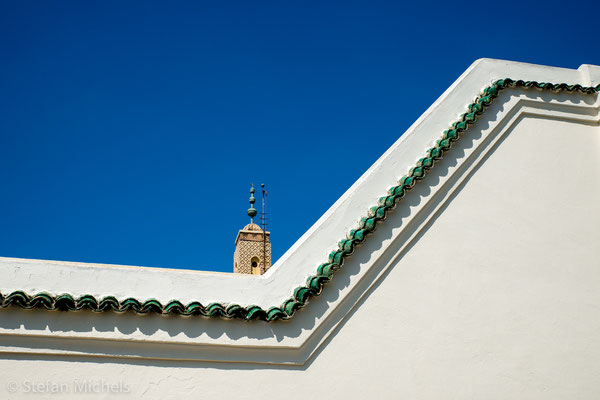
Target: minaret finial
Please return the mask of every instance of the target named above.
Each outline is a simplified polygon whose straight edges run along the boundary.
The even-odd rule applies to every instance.
[[[250,190],[250,200],[249,198],[250,207],[247,211],[248,216],[251,218],[251,223],[253,223],[253,218],[257,215],[257,211],[254,207],[255,200],[254,196],[255,190],[252,182]]]

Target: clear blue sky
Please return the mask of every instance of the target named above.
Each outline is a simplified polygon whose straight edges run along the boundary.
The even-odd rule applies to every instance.
[[[280,257],[476,58],[488,57],[574,68],[583,63],[600,64],[598,16],[599,2],[534,3],[414,2],[241,2],[2,1],[0,7],[0,222],[0,256],[230,271],[236,231],[246,224],[250,182],[267,184],[274,259]]]

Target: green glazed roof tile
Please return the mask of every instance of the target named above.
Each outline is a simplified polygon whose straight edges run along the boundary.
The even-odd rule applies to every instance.
[[[556,93],[561,92],[595,95],[600,92],[600,84],[594,87],[584,87],[578,84],[574,85],[506,79],[498,80],[484,90],[467,108],[468,112],[463,114],[444,131],[434,147],[426,150],[425,154],[408,173],[398,181],[398,185],[389,189],[386,196],[380,198],[377,206],[371,207],[360,221],[359,227],[350,231],[338,244],[338,249],[330,252],[329,261],[317,267],[316,274],[308,277],[305,284],[296,288],[291,297],[282,302],[281,306],[273,306],[265,310],[256,305],[244,306],[233,304],[210,303],[207,307],[196,301],[185,304],[178,300],[171,300],[164,305],[156,299],[149,299],[142,302],[134,298],[127,298],[121,301],[112,295],[98,299],[88,293],[75,298],[72,294],[53,295],[45,292],[30,295],[20,289],[7,294],[0,293],[0,308],[17,307],[24,309],[35,309],[68,311],[89,310],[96,312],[110,311],[121,312],[130,311],[141,314],[153,313],[162,314],[174,314],[186,316],[220,317],[228,319],[258,320],[273,321],[291,319],[299,309],[307,305],[311,297],[320,295],[327,283],[333,278],[335,271],[343,267],[344,260],[354,252],[357,246],[364,242],[395,206],[427,173],[452,145],[478,118],[499,94],[503,90],[509,88],[519,88],[545,90]]]

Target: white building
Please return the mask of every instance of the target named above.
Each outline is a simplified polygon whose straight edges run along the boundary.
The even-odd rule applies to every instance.
[[[4,258],[0,259],[2,306],[0,313],[0,398],[84,398],[81,393],[96,393],[93,398],[196,399],[360,399],[364,398],[445,399],[596,399],[600,390],[600,164],[600,66],[583,65],[576,70],[484,59],[475,62],[413,125],[264,275],[232,274]],[[232,318],[204,317],[196,314],[223,314]]]

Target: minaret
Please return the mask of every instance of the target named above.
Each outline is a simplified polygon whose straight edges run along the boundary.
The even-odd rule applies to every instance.
[[[251,274],[262,275],[271,267],[271,244],[269,238],[270,232],[264,230],[258,225],[254,223],[253,219],[257,215],[257,211],[254,207],[255,200],[254,193],[256,192],[252,183],[250,190],[250,200],[249,198],[250,207],[247,212],[251,222],[238,232],[235,242],[236,248],[234,254],[234,273]]]

